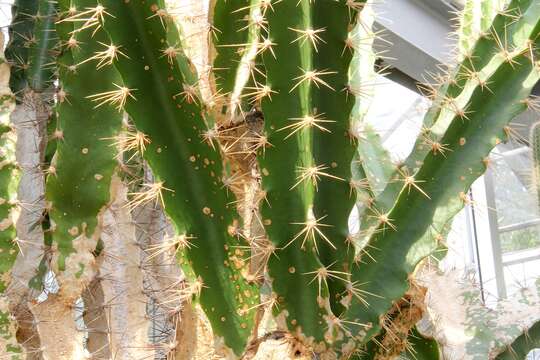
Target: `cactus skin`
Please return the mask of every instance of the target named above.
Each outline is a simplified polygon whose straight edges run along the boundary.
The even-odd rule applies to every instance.
[[[531,350],[536,349],[540,347],[540,321],[537,322],[528,329],[525,330],[524,333],[517,338],[508,346],[506,350],[499,354],[495,359],[498,360],[510,360],[525,359],[527,355]]]
[[[248,42],[248,32],[246,27],[250,24],[245,20],[250,8],[250,0],[230,0],[226,1],[216,0],[212,0],[211,7],[211,12],[212,24],[215,29],[211,36],[215,36],[213,50],[215,58],[213,64],[216,90],[229,95],[233,92],[236,81],[237,69],[241,60],[243,51],[241,51]]]
[[[415,360],[439,360],[441,357],[441,355],[438,343],[433,339],[428,338],[423,336],[415,326],[409,334],[408,339],[411,349],[400,356],[402,359]]]
[[[340,92],[348,85],[348,70],[352,55],[351,51],[343,51],[354,16],[345,3],[331,2],[287,1],[274,4],[274,10],[266,13],[269,30],[269,38],[275,45],[263,53],[268,85],[276,93],[262,101],[266,132],[270,146],[259,157],[263,178],[263,185],[268,203],[263,202],[261,210],[269,237],[279,252],[269,260],[269,274],[274,279],[273,288],[280,300],[278,307],[288,310],[287,322],[291,330],[300,329],[307,336],[319,341],[334,335],[334,328],[327,322],[341,313],[340,297],[345,291],[345,281],[316,272],[327,268],[342,279],[352,259],[347,242],[348,233],[347,220],[354,201],[350,194],[349,181],[351,177],[350,164],[356,148],[349,138],[350,115],[355,99]],[[299,126],[302,118],[312,116],[324,130],[308,124],[294,133],[293,125]],[[306,170],[321,166],[317,187],[309,177],[302,180]],[[318,71],[324,74],[315,74],[324,84],[302,77],[306,71]],[[312,40],[301,32],[310,29],[315,30],[318,37]]]
[[[14,100],[12,96],[3,94],[0,99],[0,304],[2,305],[0,309],[0,349],[7,358],[14,360],[19,359],[19,355],[22,351],[21,347],[16,342],[13,324],[9,313],[5,307],[7,300],[4,293],[9,285],[11,269],[18,254],[18,248],[16,242],[16,234],[14,220],[14,215],[18,181],[18,171],[15,161],[15,136],[8,122],[8,118],[6,115],[11,109]],[[7,65],[2,64],[2,67]]]
[[[35,38],[35,45],[32,45],[29,57],[27,76],[30,88],[37,92],[41,92],[51,87],[53,83],[54,79],[53,75],[55,70],[55,66],[57,39],[55,28],[55,23],[57,16],[57,6],[56,1],[46,0],[39,0],[39,6],[35,21],[33,34]]]
[[[161,193],[166,211],[173,221],[177,234],[191,236],[193,246],[183,248],[195,273],[201,278],[205,287],[201,292],[200,301],[217,335],[224,337],[225,343],[238,354],[242,353],[253,326],[253,310],[247,310],[258,303],[258,289],[244,278],[242,270],[246,264],[240,255],[239,242],[235,235],[234,207],[227,205],[229,201],[220,181],[222,166],[219,154],[201,139],[201,135],[206,129],[201,109],[195,102],[188,102],[174,96],[182,91],[183,76],[175,63],[169,64],[161,52],[165,31],[164,26],[170,26],[167,19],[160,19],[156,14],[163,5],[151,9],[138,0],[122,3],[115,0],[99,1],[112,16],[105,19],[104,26],[114,43],[121,46],[129,58],[120,57],[115,65],[122,75],[126,87],[133,89],[133,98],[127,100],[126,107],[139,131],[145,133],[151,141],[144,154],[158,181],[166,188]],[[136,34],[124,32],[128,28],[137,30]]]
[[[38,0],[16,0],[12,8],[12,22],[9,29],[10,40],[5,52],[6,58],[12,67],[10,82],[10,87],[13,93],[18,97],[20,92],[28,86],[27,70],[29,66],[29,57],[30,48],[34,42],[34,30],[35,16],[39,7]]]
[[[59,22],[58,33],[64,46],[62,53],[58,60],[60,85],[59,101],[56,108],[57,116],[56,129],[62,133],[56,142],[56,149],[46,187],[46,197],[52,206],[50,217],[54,225],[53,239],[58,246],[60,256],[58,265],[60,270],[65,270],[65,259],[74,252],[73,240],[83,234],[88,238],[97,237],[98,213],[109,201],[109,187],[112,175],[116,168],[115,151],[109,139],[117,135],[121,128],[122,114],[108,103],[96,108],[96,104],[89,96],[109,91],[112,83],[121,84],[121,80],[114,67],[106,66],[96,69],[97,61],[85,61],[104,48],[98,42],[107,43],[108,39],[105,33],[99,30],[92,36],[93,29],[78,31],[72,26],[83,26],[80,22]],[[86,0],[68,1],[59,1],[60,8],[64,16],[71,5],[80,10],[96,6],[96,0]],[[80,42],[81,46],[69,48],[67,44],[71,37],[70,32],[74,31],[73,38]]]

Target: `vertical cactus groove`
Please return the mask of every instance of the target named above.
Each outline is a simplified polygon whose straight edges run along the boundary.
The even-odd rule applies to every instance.
[[[112,84],[122,85],[121,79],[113,66],[99,66],[99,54],[109,42],[106,34],[95,25],[85,29],[84,21],[73,21],[80,17],[87,19],[88,13],[80,15],[98,4],[95,0],[60,1],[61,18],[58,24],[58,33],[62,43],[61,55],[58,59],[59,77],[56,136],[56,152],[49,170],[46,187],[46,196],[51,205],[50,218],[54,225],[53,238],[58,247],[60,257],[58,265],[61,270],[70,270],[70,275],[79,277],[84,270],[84,263],[72,265],[76,268],[66,269],[65,259],[74,252],[94,250],[77,248],[81,244],[75,245],[74,240],[79,239],[83,243],[88,239],[98,240],[98,213],[109,203],[111,178],[116,167],[115,157],[116,153],[111,139],[117,135],[121,128],[122,114],[109,103],[94,101],[94,95],[109,92]]]
[[[356,141],[351,135],[353,122],[351,116],[355,100],[354,92],[350,92],[349,70],[354,52],[354,46],[350,45],[352,31],[358,15],[343,2],[337,3],[328,1],[312,4],[312,30],[319,31],[320,41],[312,41],[316,46],[313,56],[313,70],[331,73],[327,76],[320,75],[328,85],[311,86],[311,103],[308,111],[310,116],[324,118],[326,122],[323,126],[326,130],[312,128],[313,143],[312,150],[314,165],[328,168],[322,171],[331,174],[334,178],[322,177],[314,195],[313,209],[314,217],[329,226],[321,230],[330,241],[321,241],[320,258],[323,265],[333,271],[344,272],[341,276],[327,278],[329,285],[332,313],[338,317],[342,311],[339,300],[345,294],[347,278],[354,252],[349,241],[348,219],[356,199],[351,193],[350,184],[352,177],[350,165],[357,147]],[[343,330],[336,327],[337,332]]]
[[[132,97],[126,97],[126,108],[138,129],[148,136],[150,142],[144,154],[154,173],[161,192],[166,211],[173,221],[178,235],[185,240],[184,250],[195,273],[203,283],[200,302],[209,318],[216,334],[225,338],[225,343],[238,354],[242,352],[253,326],[253,308],[258,302],[258,289],[244,277],[246,266],[238,240],[235,236],[238,224],[226,193],[221,187],[222,166],[220,154],[201,138],[206,127],[201,109],[196,102],[185,101],[174,95],[182,92],[183,77],[176,63],[169,63],[161,51],[166,47],[166,28],[170,19],[163,11],[163,4],[148,6],[142,1],[119,2],[115,0],[100,0],[109,15],[105,17],[104,26],[115,45],[119,46],[127,56],[118,58],[116,64]],[[129,33],[124,29],[133,29]]]
[[[213,37],[213,68],[215,76],[215,80],[216,90],[226,94],[231,95],[235,87],[237,72],[239,66],[248,41],[248,35],[250,7],[250,0],[230,0],[226,1],[218,0],[212,0],[211,7],[212,10],[210,16],[214,30],[210,35]]]
[[[53,75],[55,68],[57,37],[55,29],[55,22],[57,18],[57,6],[56,1],[48,0],[39,0],[39,7],[36,15],[33,35],[35,44],[31,48],[28,66],[28,71],[27,76],[30,88],[37,92],[50,88],[54,80]]]

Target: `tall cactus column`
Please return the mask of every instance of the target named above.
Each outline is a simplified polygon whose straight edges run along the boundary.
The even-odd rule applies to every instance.
[[[175,44],[167,44],[167,28],[174,25],[161,3],[147,7],[144,1],[119,2],[115,0],[99,0],[109,15],[105,15],[103,24],[115,45],[120,47],[126,56],[120,56],[115,64],[122,76],[125,86],[131,96],[125,96],[125,107],[138,129],[148,137],[149,143],[144,154],[156,177],[154,192],[163,203],[166,212],[171,218],[175,226],[178,248],[185,271],[191,278],[193,285],[200,293],[200,302],[211,322],[216,335],[224,338],[226,345],[233,349],[236,354],[241,354],[254,326],[253,308],[258,302],[258,290],[245,275],[247,265],[237,237],[238,224],[234,211],[221,182],[222,164],[219,153],[202,138],[208,130],[205,121],[205,115],[198,98],[181,96],[185,79],[178,61],[183,54],[173,52],[169,58],[164,51]],[[182,296],[189,299],[193,294],[186,291]],[[129,28],[135,32],[125,32]]]
[[[339,299],[346,291],[349,264],[354,253],[347,243],[348,233],[347,222],[354,200],[350,193],[349,182],[351,178],[350,164],[355,150],[354,142],[349,138],[350,118],[354,96],[347,96],[349,66],[353,50],[348,33],[352,29],[360,3],[301,1],[278,2],[266,11],[268,26],[268,39],[271,44],[262,54],[267,78],[266,86],[276,93],[262,101],[266,133],[270,144],[259,157],[266,199],[261,202],[263,219],[269,237],[278,251],[270,258],[268,268],[277,298],[276,309],[283,310],[289,329],[316,345],[317,350],[324,350],[323,339],[330,341],[347,326],[338,319],[342,309]]]

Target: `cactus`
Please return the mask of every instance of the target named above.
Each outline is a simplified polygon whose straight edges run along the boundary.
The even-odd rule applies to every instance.
[[[92,289],[104,285],[104,298],[111,303],[117,292],[110,279],[102,281],[107,264],[133,274],[130,284],[144,288],[140,270],[126,259],[118,266],[106,256],[122,259],[124,250],[136,255],[140,249],[151,265],[173,252],[184,274],[158,295],[142,296],[137,292],[133,298],[174,303],[173,310],[192,317],[202,307],[217,339],[212,353],[237,358],[254,354],[264,341],[285,338],[299,354],[315,353],[324,358],[387,358],[393,356],[435,358],[439,351],[436,342],[421,338],[414,327],[425,312],[424,289],[413,280],[419,263],[443,245],[452,217],[469,201],[466,194],[473,181],[485,171],[490,150],[510,135],[509,121],[532,105],[530,90],[540,78],[538,61],[540,40],[540,4],[531,0],[514,0],[502,11],[500,1],[466,2],[459,40],[459,64],[429,90],[434,102],[411,154],[400,164],[393,164],[374,130],[364,122],[374,84],[375,62],[372,2],[355,0],[234,0],[210,2],[207,64],[212,64],[212,73],[190,59],[194,44],[186,38],[178,4],[171,1],[63,0],[53,1],[17,1],[9,54],[12,64],[12,92],[44,94],[58,84],[45,161],[47,212],[42,225],[53,254],[52,268],[59,282],[61,303],[53,303],[62,323],[74,325],[67,310],[81,295],[88,307]],[[137,229],[151,246],[128,243],[135,233],[133,228],[120,237],[130,213],[148,205],[170,217],[175,236],[155,239],[141,227]],[[133,353],[119,335],[123,322],[113,318],[114,334],[98,339],[90,328],[87,349]],[[75,337],[69,350],[55,349],[50,337],[42,344],[49,357],[72,354],[83,347]],[[347,221],[355,203],[360,203],[361,231],[351,235]],[[186,345],[170,342],[154,354],[180,353]],[[41,337],[49,321],[40,321],[47,306],[40,305],[35,312]],[[120,178],[131,190],[129,201],[115,192]],[[104,303],[85,320],[100,318]],[[113,235],[104,232],[103,223],[117,228]],[[186,329],[176,329],[178,338],[186,339]],[[139,162],[138,172],[128,170],[132,161]],[[148,331],[137,328],[138,343]],[[476,28],[481,30],[478,40],[472,36]],[[133,217],[140,223],[144,211]],[[125,292],[116,298],[129,301]],[[99,350],[94,343],[107,343]]]
[[[528,329],[525,329],[523,334],[521,335],[510,344],[508,345],[507,349],[496,357],[497,360],[519,359],[524,358],[528,355],[531,350],[537,349],[540,345],[540,322],[537,322]]]
[[[12,106],[13,100],[11,94],[3,94],[1,99],[0,112],[0,184],[0,286],[0,327],[0,351],[6,354],[13,354],[21,352],[20,346],[15,339],[15,331],[14,325],[10,318],[9,310],[7,308],[8,303],[5,292],[9,285],[10,273],[18,252],[16,240],[15,222],[16,214],[16,190],[19,176],[15,161],[15,136],[8,121],[9,119],[6,115]],[[9,71],[6,65],[2,63],[2,71]]]

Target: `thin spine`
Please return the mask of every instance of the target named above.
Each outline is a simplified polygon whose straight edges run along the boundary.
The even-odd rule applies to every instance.
[[[144,154],[155,175],[159,188],[159,198],[174,223],[177,238],[184,240],[178,250],[197,278],[191,293],[186,291],[186,299],[200,292],[199,300],[210,320],[216,335],[224,338],[225,344],[238,354],[242,353],[254,325],[253,310],[258,301],[258,288],[243,276],[246,264],[237,231],[238,225],[230,201],[221,187],[220,180],[222,169],[220,154],[204,141],[203,135],[207,130],[199,102],[189,102],[173,95],[180,93],[184,78],[176,63],[169,63],[162,55],[161,51],[166,43],[166,27],[175,25],[169,23],[170,19],[157,16],[160,10],[164,9],[163,3],[159,2],[149,8],[140,1],[121,3],[111,0],[104,0],[100,2],[111,16],[105,17],[103,25],[113,41],[124,49],[128,57],[121,57],[116,64],[128,88],[133,89],[133,98],[129,98],[124,105],[139,130],[148,136],[150,142]],[[134,34],[125,33],[124,28],[137,29]],[[154,121],[157,116],[161,119],[159,124]]]

